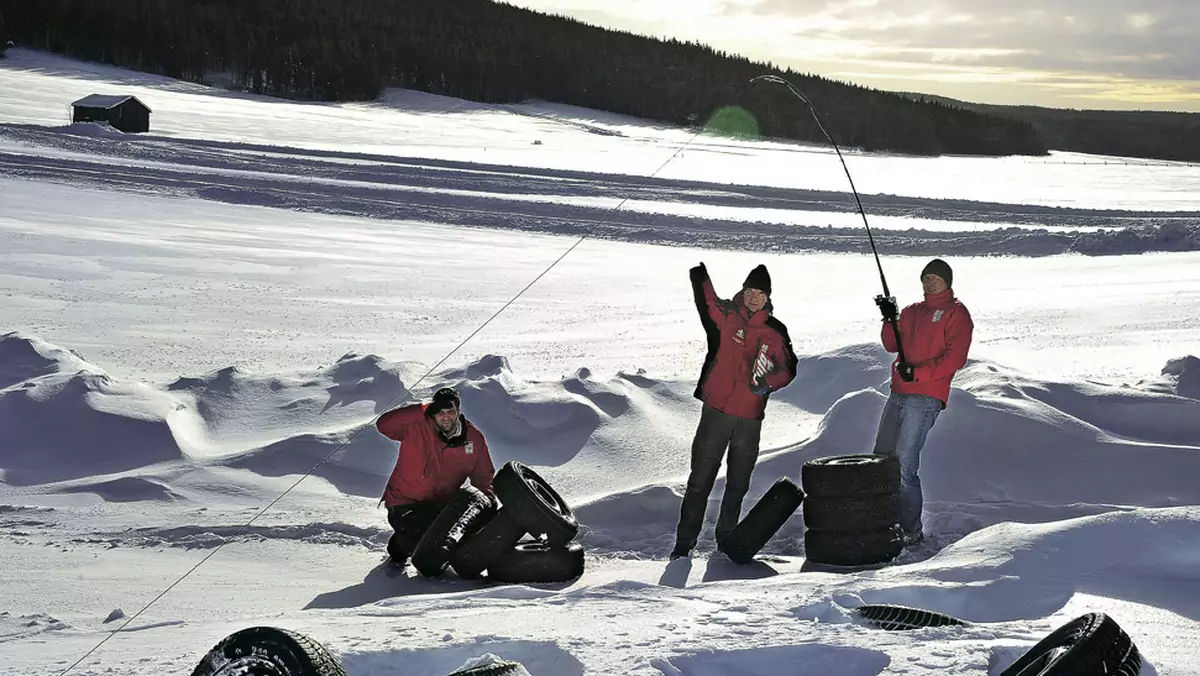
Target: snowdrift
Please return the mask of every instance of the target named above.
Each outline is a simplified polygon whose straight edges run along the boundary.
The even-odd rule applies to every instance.
[[[182,377],[164,386],[116,381],[75,353],[23,334],[9,333],[0,342],[0,415],[13,432],[0,457],[9,485],[45,484],[93,476],[102,477],[68,487],[115,501],[180,499],[172,484],[191,467],[243,469],[263,477],[295,477],[311,471],[345,495],[377,497],[395,459],[395,444],[377,434],[369,423],[387,406],[416,401],[405,385],[415,367],[352,353],[317,371],[270,375],[251,374],[230,366],[198,377]],[[1183,396],[1197,372],[1194,356],[1170,361],[1163,377],[1133,385],[1043,381],[990,362],[974,360],[957,376],[949,407],[936,424],[922,457],[927,526],[937,547],[1004,520],[1043,522],[1132,508],[1200,504],[1200,399]],[[446,384],[459,387],[467,414],[487,434],[497,467],[511,458],[538,468],[576,506],[587,545],[600,551],[663,554],[671,547],[698,402],[691,398],[691,381],[662,382],[629,373],[601,381],[585,370],[556,381],[529,381],[514,373],[504,356],[493,355],[432,375],[417,388],[420,396]],[[747,507],[781,475],[798,480],[802,463],[817,457],[870,452],[886,392],[888,355],[878,346],[857,345],[800,359],[797,381],[772,399],[776,419],[789,408],[821,417],[815,432],[764,452],[754,476]],[[771,552],[802,554],[799,512],[784,527]],[[705,536],[710,536],[724,479],[715,487]],[[678,477],[667,483],[646,477]],[[645,446],[627,441],[645,436]]]
[[[12,332],[0,335],[0,429],[4,429],[0,452],[0,469],[5,483],[21,486],[111,473],[182,459],[183,453],[168,424],[180,403],[171,396],[144,384],[122,384],[78,355],[31,336]]]

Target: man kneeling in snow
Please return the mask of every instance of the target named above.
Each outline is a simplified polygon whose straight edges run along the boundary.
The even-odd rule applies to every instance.
[[[397,461],[382,498],[388,509],[388,520],[395,532],[388,542],[388,552],[393,565],[404,566],[425,532],[468,478],[473,486],[491,497],[494,467],[483,433],[461,414],[459,394],[449,387],[437,390],[429,405],[413,404],[384,413],[375,424],[381,434],[400,443]]]

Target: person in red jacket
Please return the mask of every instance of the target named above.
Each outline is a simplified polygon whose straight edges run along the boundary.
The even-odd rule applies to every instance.
[[[691,468],[681,507],[672,559],[687,556],[696,545],[716,476],[728,449],[728,472],[716,529],[717,547],[740,520],[741,507],[758,457],[761,427],[769,394],[786,386],[795,378],[797,362],[786,326],[772,315],[770,274],[764,265],[756,266],[748,275],[741,290],[730,300],[718,299],[704,263],[689,270],[695,300],[707,337],[708,351],[694,395],[704,403],[691,448]]]
[[[429,405],[413,404],[384,413],[376,422],[377,430],[387,438],[400,442],[397,460],[382,497],[388,509],[388,520],[394,531],[388,543],[388,552],[394,565],[403,566],[425,532],[445,506],[466,481],[489,496],[493,496],[494,467],[484,435],[460,411],[460,397],[453,388],[437,389]]]
[[[956,298],[952,289],[953,275],[951,267],[940,258],[927,263],[921,274],[925,300],[910,305],[897,315],[896,299],[879,297],[877,301],[884,318],[881,335],[883,345],[888,352],[898,352],[895,326],[899,331],[905,363],[901,364],[899,354],[893,362],[891,372],[891,390],[879,422],[874,454],[898,456],[901,472],[901,526],[906,546],[917,543],[924,538],[922,523],[923,495],[919,475],[920,453],[939,414],[947,406],[952,378],[966,363],[973,333],[973,322],[967,307]]]

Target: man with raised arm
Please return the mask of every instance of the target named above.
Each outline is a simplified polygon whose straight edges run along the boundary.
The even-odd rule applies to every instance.
[[[389,523],[395,531],[388,543],[388,552],[394,565],[404,566],[425,532],[441,511],[467,480],[476,488],[492,497],[495,470],[484,435],[460,411],[460,397],[454,389],[448,387],[437,390],[428,405],[414,404],[395,409],[380,416],[375,426],[381,434],[400,443],[396,465],[391,474],[381,500],[387,505]]]
[[[703,524],[707,502],[723,459],[729,451],[726,483],[716,527],[717,548],[740,520],[741,507],[758,457],[761,427],[770,393],[786,386],[795,378],[797,362],[785,325],[773,316],[771,277],[763,264],[755,267],[748,275],[740,291],[730,300],[718,299],[704,263],[689,270],[695,301],[707,335],[708,351],[694,395],[704,403],[692,444],[690,473],[682,502],[672,559],[687,556],[695,546]]]

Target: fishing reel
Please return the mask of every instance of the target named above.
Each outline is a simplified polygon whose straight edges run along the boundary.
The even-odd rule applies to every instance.
[[[875,296],[875,302],[880,310],[884,320],[894,322],[898,319],[899,312],[895,297],[880,295]]]

